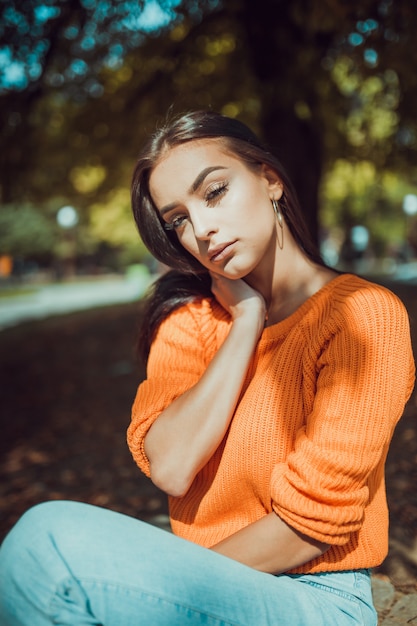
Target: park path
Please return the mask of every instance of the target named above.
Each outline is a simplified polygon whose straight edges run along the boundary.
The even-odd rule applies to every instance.
[[[26,321],[46,318],[52,315],[72,312],[107,305],[134,301],[141,297],[151,281],[151,277],[144,275],[130,278],[120,277],[108,277],[82,282],[69,282],[45,285],[22,291],[22,294],[0,298],[0,331],[4,329]]]

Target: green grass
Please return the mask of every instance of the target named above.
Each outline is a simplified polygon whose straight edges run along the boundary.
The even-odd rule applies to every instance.
[[[23,286],[25,287],[19,287],[15,286],[11,287],[0,287],[0,300],[14,297],[19,296],[24,296],[29,295],[35,293],[38,289],[35,287]]]

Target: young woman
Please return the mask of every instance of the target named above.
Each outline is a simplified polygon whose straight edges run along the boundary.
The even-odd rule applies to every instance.
[[[28,511],[5,540],[0,553],[0,621],[2,625],[192,626],[196,625],[293,626],[375,625],[377,620],[371,597],[370,568],[380,564],[387,552],[388,520],[384,483],[384,464],[392,434],[414,385],[414,367],[406,309],[390,291],[350,274],[339,274],[325,266],[308,235],[293,188],[279,162],[242,123],[211,112],[196,112],[180,117],[158,131],[145,148],[135,169],[132,191],[133,210],[143,240],[158,260],[174,269],[157,281],[145,313],[141,346],[148,355],[147,378],[138,388],[127,439],[136,463],[169,497],[173,535],[112,511],[73,502],[47,502]]]

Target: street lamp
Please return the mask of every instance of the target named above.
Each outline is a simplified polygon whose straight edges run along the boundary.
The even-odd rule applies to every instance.
[[[77,210],[73,206],[67,205],[60,208],[57,213],[56,218],[58,225],[63,229],[64,233],[58,248],[58,254],[64,266],[64,274],[68,277],[75,275],[75,262],[77,245],[75,228],[79,222],[79,218]],[[61,274],[61,270],[57,271]]]
[[[57,213],[57,222],[62,228],[67,229],[73,228],[77,225],[79,220],[77,210],[73,207],[68,205],[59,209]]]
[[[417,195],[413,194],[406,194],[403,200],[403,210],[406,215],[410,217],[414,216],[417,212]]]

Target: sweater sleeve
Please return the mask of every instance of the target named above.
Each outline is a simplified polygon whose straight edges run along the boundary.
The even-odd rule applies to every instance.
[[[203,313],[210,307],[206,300],[198,304],[186,305],[170,314],[161,324],[151,348],[147,366],[147,378],[139,387],[132,408],[131,421],[127,433],[127,442],[136,463],[145,474],[150,477],[149,461],[144,450],[144,440],[148,431],[161,412],[176,398],[193,386],[199,379],[207,367],[213,341],[211,329],[207,327],[209,317]]]
[[[342,545],[349,541],[351,533],[359,530],[363,522],[365,508],[376,489],[376,483],[383,481],[383,466],[395,425],[401,416],[414,384],[414,366],[407,313],[401,302],[390,291],[374,286],[333,303],[337,314],[319,328],[319,334],[328,338],[316,359],[316,391],[306,423],[297,434],[294,448],[285,462],[275,466],[271,479],[272,504],[276,513],[295,529],[317,540],[336,545]],[[310,347],[317,343],[317,338],[307,337]]]

